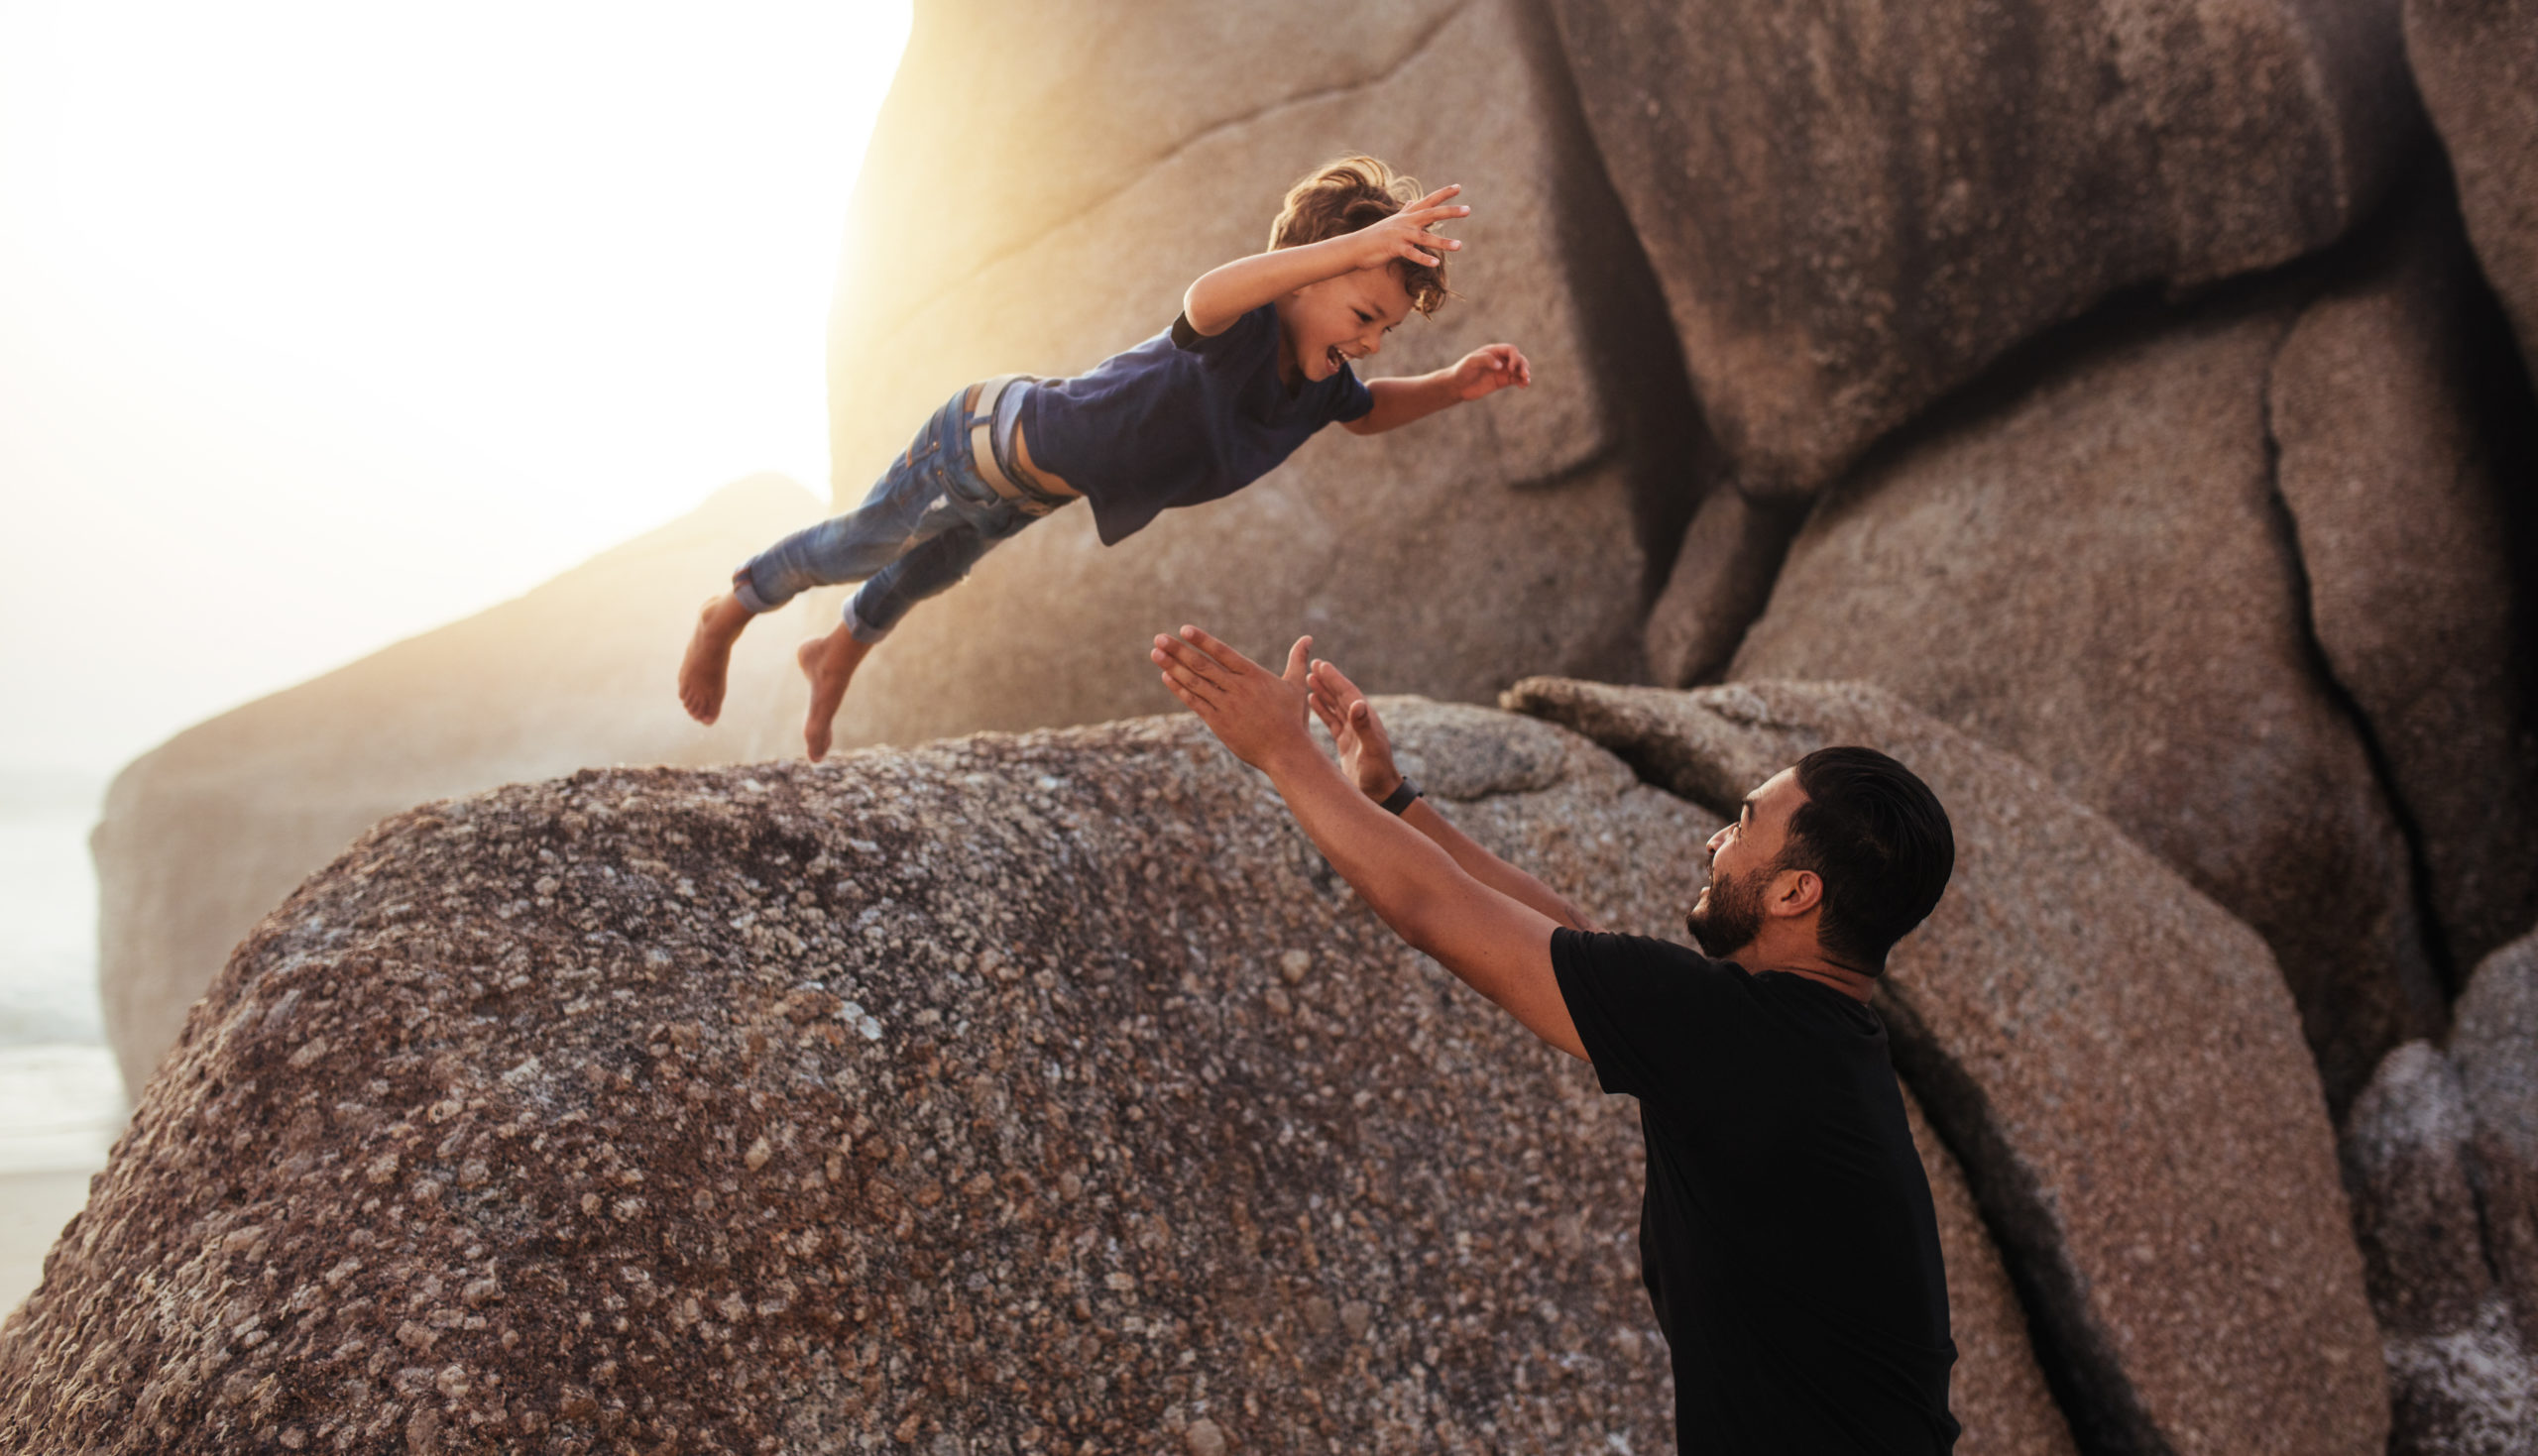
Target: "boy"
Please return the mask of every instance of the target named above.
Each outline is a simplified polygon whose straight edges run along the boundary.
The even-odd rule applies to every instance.
[[[1418,197],[1418,185],[1371,157],[1349,157],[1318,169],[1289,190],[1266,251],[1220,266],[1192,283],[1173,327],[1070,380],[1007,376],[967,387],[937,411],[856,510],[791,535],[736,571],[731,592],[706,604],[679,671],[680,699],[691,716],[708,725],[719,715],[731,646],[750,620],[814,586],[864,581],[835,630],[802,644],[796,656],[813,689],[804,742],[814,762],[828,751],[834,716],[858,666],[915,603],[958,582],[989,548],[1079,497],[1090,502],[1101,542],[1114,545],[1166,509],[1222,498],[1262,477],[1328,422],[1375,434],[1530,380],[1530,364],[1512,344],[1488,344],[1434,375],[1361,384],[1350,369],[1413,311],[1430,315],[1447,298],[1442,255],[1462,245],[1429,230],[1471,209],[1448,203],[1458,185]]]

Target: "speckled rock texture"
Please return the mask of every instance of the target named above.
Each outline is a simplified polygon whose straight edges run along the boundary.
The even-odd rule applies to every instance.
[[[2076,1456],[2070,1431],[2036,1361],[2017,1293],[1957,1164],[1928,1123],[1908,1088],[1904,1095],[1908,1125],[1928,1177],[1945,1265],[1952,1336],[1959,1358],[1951,1374],[1950,1406],[1962,1429],[1955,1456]]]
[[[2538,1378],[2488,1267],[2480,1221],[2470,1117],[2457,1070],[2436,1047],[2412,1041],[2391,1052],[2352,1109],[2342,1140],[2343,1166],[2373,1303],[2386,1342],[2393,1423],[2390,1451],[2398,1456],[2524,1451],[2538,1435]]]
[[[1595,139],[1665,288],[1692,381],[1713,428],[1755,494],[1812,490],[1831,482],[1867,445],[2018,345],[2129,284],[2161,283],[2178,290],[2292,260],[2333,240],[2371,207],[2422,126],[2404,71],[2395,0],[1953,0],[1935,5],[1843,0],[1758,5],[1709,0],[1635,5],[1554,0]]]
[[[2465,220],[2483,270],[2508,311],[2531,375],[2538,375],[2538,4],[2530,0],[2404,0],[2403,15],[2404,50],[2413,77],[2458,177]]]
[[[1389,935],[1310,849],[1268,788],[1185,718],[718,771],[606,769],[420,808],[380,825],[268,918],[223,970],[0,1347],[0,1448],[97,1451],[1657,1451],[1671,1448],[1668,1363],[1636,1275],[1640,1138],[1629,1106]],[[1715,822],[1557,728],[1489,711],[1387,702],[1409,762],[1463,825],[1625,929],[1677,925]]]
[[[2527,399],[2489,400],[2492,383],[2517,372],[2507,343],[2485,344],[2487,311],[2448,186],[2422,186],[2408,216],[2303,312],[2274,361],[2267,393],[2279,493],[2293,522],[2314,633],[2330,673],[2359,709],[2419,845],[2432,913],[2459,973],[2538,920],[2538,546],[2529,517],[2538,514],[2538,474],[2496,449],[2510,429],[2498,415],[2518,410],[2522,435],[2532,430]]]
[[[1507,705],[1567,725],[1615,751],[1649,777],[1715,809],[1818,745],[1862,742],[1894,754],[1929,782],[1951,814],[1958,853],[1954,879],[1932,918],[1895,950],[1878,1005],[1893,1032],[1898,1066],[1963,1168],[2019,1287],[2081,1449],[2228,1453],[2379,1453],[2389,1431],[2385,1379],[2323,1098],[2288,996],[2261,941],[2097,814],[2063,796],[2036,770],[1860,683],[1740,683],[1685,693],[1536,679],[1511,690]]]
[[[2456,1007],[2456,1019],[2448,1050],[2459,1069],[2475,1128],[2474,1141],[2489,1255],[2518,1321],[2524,1347],[2538,1352],[2538,930],[2493,952],[2478,967]]]
[[[2393,1045],[2442,1032],[2447,1010],[2419,918],[2407,842],[2353,716],[2318,670],[2291,529],[2278,497],[2266,424],[2266,380],[2302,298],[2263,290],[2191,313],[2124,326],[1990,397],[1971,397],[1818,501],[1728,677],[1877,681],[1929,714],[2035,765],[2266,938],[2296,999],[2333,1107],[2343,1108]]]
[[[519,598],[193,727],[130,764],[116,778],[91,840],[99,887],[99,978],[106,1030],[128,1086],[137,1096],[230,952],[304,877],[326,864],[370,825],[418,802],[613,762],[702,764],[767,756],[795,742],[804,695],[790,655],[795,634],[763,628],[744,640],[733,664],[733,705],[711,732],[686,718],[671,689],[678,650],[699,604],[756,544],[817,517],[817,502],[795,482],[763,475],[727,486],[689,515],[614,549]]]
[[[1593,154],[1549,18],[1528,0],[1309,0],[1264,7],[1090,0],[1027,7],[936,0],[918,6],[911,39],[859,179],[830,347],[837,507],[853,507],[929,412],[970,380],[1014,371],[1071,376],[1167,328],[1192,280],[1262,246],[1287,186],[1327,158],[1366,150],[1436,185],[1459,181],[1474,215],[1448,229],[1467,246],[1451,260],[1455,297],[1436,317],[1405,322],[1361,376],[1424,374],[1493,340],[1517,343],[1533,361],[1536,383],[1377,437],[1327,428],[1273,474],[1226,500],[1168,513],[1115,547],[1100,547],[1087,506],[1064,508],[997,548],[959,589],[921,606],[862,671],[838,724],[842,742],[908,742],[957,732],[1097,722],[1174,709],[1142,654],[1150,633],[1189,620],[1246,642],[1305,630],[1365,680],[1437,698],[1485,703],[1518,675],[1555,671],[1629,682],[1641,675],[1640,619],[1695,498],[1688,441],[1698,427],[1652,277]]]

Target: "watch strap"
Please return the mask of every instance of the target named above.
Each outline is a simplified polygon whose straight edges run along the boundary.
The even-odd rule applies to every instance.
[[[1402,815],[1412,803],[1423,795],[1423,791],[1414,781],[1405,775],[1391,794],[1381,801],[1381,807],[1387,812],[1396,816]]]

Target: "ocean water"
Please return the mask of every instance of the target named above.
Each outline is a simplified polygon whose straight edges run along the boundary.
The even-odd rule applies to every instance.
[[[96,888],[85,841],[105,784],[93,775],[0,770],[0,1175],[83,1171],[99,1167],[129,1111],[113,1059],[104,1042],[96,988],[95,942]]]

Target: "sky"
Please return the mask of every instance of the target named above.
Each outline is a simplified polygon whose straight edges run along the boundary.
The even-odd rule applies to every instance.
[[[504,4],[177,3],[173,0],[0,0],[0,773],[105,773],[187,725],[518,594],[612,545],[686,512],[727,481],[771,468],[827,496],[824,344],[846,209],[866,137],[907,34],[907,3]]]

